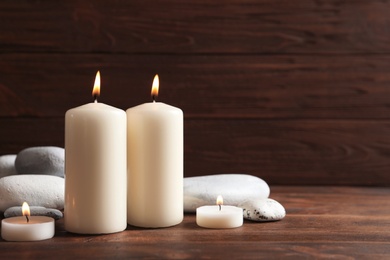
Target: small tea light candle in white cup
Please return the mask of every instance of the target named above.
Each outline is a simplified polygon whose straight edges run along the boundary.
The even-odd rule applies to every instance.
[[[43,216],[30,216],[30,212],[28,204],[24,201],[22,208],[23,216],[14,217],[8,218],[2,220],[1,231],[1,236],[4,240],[9,241],[36,241],[48,239],[53,238],[55,231],[54,219],[49,217]]]
[[[197,208],[196,213],[196,221],[198,226],[206,228],[214,228],[221,229],[232,228],[236,228],[242,226],[243,222],[243,210],[240,208],[232,206],[227,206],[223,205],[223,200],[222,196],[218,196],[217,201],[217,205],[209,206],[204,206]]]

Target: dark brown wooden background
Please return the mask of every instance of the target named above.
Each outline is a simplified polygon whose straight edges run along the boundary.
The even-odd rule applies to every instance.
[[[154,74],[160,74],[160,101],[182,108],[185,114],[185,176],[232,172],[241,172],[259,176],[271,184],[390,185],[390,0],[300,0],[294,1],[272,0],[226,0],[222,1],[196,0],[137,1],[119,0],[75,1],[41,0],[3,0],[0,6],[0,154],[16,153],[29,146],[51,145],[64,146],[64,113],[70,108],[92,101],[91,90],[96,70],[102,70],[102,95],[99,101],[124,109],[150,101],[150,88]]]

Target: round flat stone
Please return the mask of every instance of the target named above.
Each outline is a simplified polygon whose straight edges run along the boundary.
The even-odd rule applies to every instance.
[[[63,217],[63,213],[59,210],[55,209],[51,209],[43,207],[37,206],[30,206],[30,216],[44,216],[51,217],[57,220]],[[18,216],[23,216],[22,210],[22,206],[15,206],[17,207],[12,207],[5,210],[4,215],[5,219],[6,218]]]
[[[64,177],[64,168],[65,152],[63,148],[51,146],[45,146],[43,147],[33,147],[27,148],[21,151],[17,156],[15,161],[15,165],[16,169],[19,174],[35,174],[52,175],[62,177]]]
[[[63,209],[64,205],[64,178],[46,175],[13,175],[11,176],[7,176],[0,179],[0,211],[4,212],[7,209],[14,206],[21,206],[23,202],[27,202],[29,205],[40,206],[48,208]]]
[[[218,194],[222,196],[225,205],[229,205],[236,206],[246,200],[253,198],[268,198],[270,191],[268,184],[263,180],[255,176],[244,174],[216,174],[218,175],[213,175],[194,177],[190,177],[184,178],[184,212],[195,212],[198,207],[206,205],[215,205]]]
[[[0,156],[0,178],[11,175],[15,175],[18,174],[16,170],[15,165],[16,155],[14,154],[9,154],[11,155],[6,155]]]
[[[247,200],[238,205],[240,207],[243,209],[243,214],[244,218],[248,220],[261,222],[274,221],[280,220],[284,218],[286,214],[285,208],[281,204],[275,200],[268,198],[266,199],[253,199]]]

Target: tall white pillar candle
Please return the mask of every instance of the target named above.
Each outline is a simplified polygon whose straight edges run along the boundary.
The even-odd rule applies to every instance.
[[[97,102],[98,86],[94,91],[95,102],[71,109],[66,112],[65,127],[65,200],[64,217],[65,229],[70,232],[84,234],[102,234],[122,231],[127,227],[126,214],[126,178],[126,113],[122,110]],[[100,85],[100,79],[98,74],[94,86]]]
[[[154,101],[158,91],[158,76],[156,75],[153,85],[152,94],[153,102],[140,105],[127,110],[127,133],[128,171],[128,223],[135,226],[151,228],[166,227],[178,224],[183,220],[183,114],[182,110],[166,104]]]

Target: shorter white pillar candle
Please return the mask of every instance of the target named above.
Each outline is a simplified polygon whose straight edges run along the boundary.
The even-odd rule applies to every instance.
[[[242,226],[243,222],[243,210],[240,208],[232,206],[222,206],[222,198],[220,195],[217,200],[218,205],[208,206],[204,206],[197,208],[196,213],[196,219],[197,225],[206,228],[217,228],[221,229],[228,228],[236,228]]]
[[[55,231],[54,219],[49,217],[43,216],[30,216],[28,223],[25,216],[19,216],[17,217],[13,217],[2,220],[1,231],[1,235],[4,240],[9,241],[38,241],[53,238]]]
[[[181,109],[159,102],[151,102],[134,107],[127,110],[127,158],[128,168],[127,189],[128,194],[127,201],[127,216],[128,224],[135,226],[149,228],[159,228],[172,226],[181,223],[183,219],[183,113]],[[158,93],[158,76],[156,75],[153,82],[152,95],[154,101]]]

